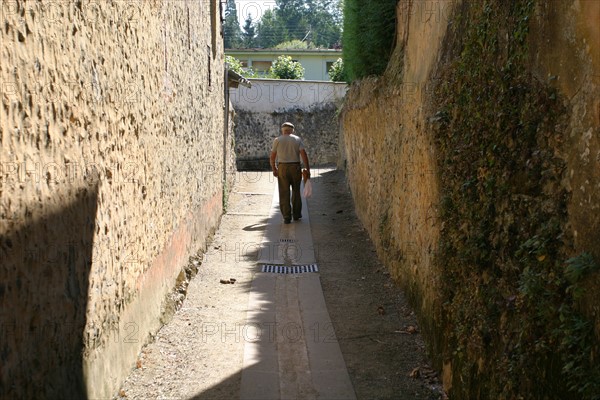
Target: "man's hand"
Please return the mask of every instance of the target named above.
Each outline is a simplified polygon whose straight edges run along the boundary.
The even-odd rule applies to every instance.
[[[303,150],[300,150],[300,155],[304,164],[304,166],[308,174],[308,178],[306,179],[310,178],[310,167],[307,153],[306,153],[305,149],[301,149]]]
[[[278,177],[278,169],[276,163],[276,159],[277,153],[275,152],[271,152],[270,157],[270,164],[272,168],[273,174],[273,176]]]
[[[306,182],[309,178],[310,180],[310,171],[307,169],[303,169],[302,172],[302,174],[304,182]]]

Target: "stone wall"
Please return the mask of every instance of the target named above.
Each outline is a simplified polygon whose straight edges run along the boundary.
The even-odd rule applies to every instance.
[[[348,92],[341,116],[344,147],[342,164],[346,167],[348,180],[359,217],[377,246],[378,254],[387,264],[393,277],[405,287],[415,303],[421,316],[433,315],[433,310],[437,305],[436,276],[433,263],[439,240],[438,208],[439,198],[437,156],[432,136],[424,127],[426,116],[423,111],[426,100],[428,79],[436,63],[449,20],[437,14],[434,23],[425,23],[421,11],[406,9],[400,4],[397,9],[398,22],[396,47],[385,77],[371,77],[353,83]],[[433,327],[424,325],[433,321],[422,318],[421,322],[423,331]],[[445,2],[445,12],[451,12],[453,5]],[[408,11],[415,12],[415,18],[409,18]]]
[[[427,340],[430,353],[443,376],[444,385],[453,398],[486,398],[493,390],[520,393],[528,398],[535,390],[563,398],[567,376],[549,377],[543,367],[507,372],[514,343],[522,339],[510,334],[530,322],[514,310],[527,314],[536,306],[520,303],[526,298],[514,277],[468,259],[451,275],[441,273],[452,260],[441,257],[449,245],[468,246],[445,234],[452,223],[465,232],[477,232],[468,219],[458,220],[459,212],[441,214],[446,202],[444,182],[462,179],[464,192],[472,180],[484,180],[493,163],[482,167],[473,159],[473,175],[455,176],[456,170],[441,168],[441,143],[453,141],[435,135],[464,115],[440,113],[438,92],[456,84],[443,79],[458,68],[457,58],[465,53],[460,30],[450,27],[477,23],[468,19],[470,3],[461,1],[437,2],[399,1],[397,8],[397,45],[383,77],[362,79],[350,87],[341,116],[343,160],[359,217],[375,242],[380,255],[395,278],[406,289],[419,314],[420,326]],[[536,222],[523,215],[505,219],[511,209],[541,198],[540,215],[551,214],[555,204],[566,204],[560,235],[552,245],[561,249],[556,255],[574,256],[588,251],[600,262],[600,174],[600,46],[600,31],[595,23],[600,17],[600,3],[592,1],[535,2],[528,27],[526,65],[532,93],[547,102],[557,97],[566,111],[560,124],[548,129],[541,118],[538,142],[514,151],[515,177],[510,187],[516,194],[509,198],[496,197],[495,201],[498,229],[505,229],[510,246],[489,241],[487,248],[495,253],[493,263],[515,257],[515,250],[521,243],[510,243],[510,238],[521,234]],[[595,344],[600,339],[600,306],[597,295],[600,285],[597,273],[585,282],[587,293],[574,307],[595,323]],[[503,290],[507,281],[513,291],[488,296],[489,302],[495,301],[498,315],[477,317],[477,306],[485,305],[487,293]],[[549,155],[539,178],[526,175],[541,154]],[[473,301],[460,322],[452,306]],[[524,192],[535,179],[549,182],[538,192]],[[508,118],[502,109],[489,107],[499,125]],[[466,276],[473,277],[464,291],[451,285]],[[598,353],[597,345],[580,360],[593,363]],[[550,255],[540,253],[534,261],[540,262],[540,274],[548,268],[543,263]],[[458,158],[470,146],[468,142],[452,150]],[[495,55],[501,62],[513,49],[503,48]],[[467,350],[456,345],[461,334],[467,335]],[[495,83],[482,77],[475,90]],[[538,86],[558,93],[548,100]],[[554,338],[555,333],[538,333],[544,341]],[[486,130],[477,131],[474,123],[472,136],[489,134]],[[462,100],[457,93],[454,99],[459,114]],[[551,169],[561,162],[566,166],[564,171]],[[554,173],[559,175],[558,183],[548,180]],[[565,267],[562,260],[555,260],[558,270]],[[531,160],[519,164],[523,153]],[[497,19],[498,32],[506,23]],[[482,97],[481,103],[499,101]],[[504,381],[505,389],[494,386]]]
[[[269,155],[273,139],[280,135],[280,125],[287,120],[296,126],[296,134],[302,137],[308,153],[311,164],[318,165],[337,162],[339,154],[338,139],[339,125],[337,114],[346,92],[347,85],[342,83],[311,81],[258,79],[251,79],[252,88],[241,87],[231,90],[231,100],[236,111],[235,129],[237,164],[239,169],[269,169]]]
[[[0,326],[0,398],[111,398],[134,363],[140,349],[158,329],[163,303],[190,256],[203,249],[207,237],[216,226],[222,213],[224,164],[228,165],[229,188],[233,169],[231,138],[224,135],[224,62],[217,0],[87,1],[2,1],[2,16],[0,80],[2,103],[0,111]],[[223,160],[224,148],[230,153],[226,164]]]

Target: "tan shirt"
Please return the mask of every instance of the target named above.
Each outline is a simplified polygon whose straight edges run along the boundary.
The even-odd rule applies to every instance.
[[[305,149],[301,138],[293,134],[288,135],[282,135],[278,137],[274,140],[272,148],[272,152],[277,153],[277,160],[281,163],[300,162],[300,156],[299,151]]]

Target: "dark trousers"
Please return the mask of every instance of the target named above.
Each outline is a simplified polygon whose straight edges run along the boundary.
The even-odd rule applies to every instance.
[[[280,206],[280,210],[284,219],[291,219],[292,215],[297,220],[301,215],[302,205],[300,189],[302,178],[301,168],[300,164],[286,164],[280,163],[278,167],[278,183]],[[292,204],[290,207],[290,186],[292,190],[291,198]]]

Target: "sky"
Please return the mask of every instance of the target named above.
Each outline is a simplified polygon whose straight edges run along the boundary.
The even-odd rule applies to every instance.
[[[263,12],[268,9],[272,9],[276,6],[275,0],[236,0],[236,5],[238,12],[238,18],[241,26],[243,26],[245,20],[250,13],[253,20],[256,21],[261,17]]]

